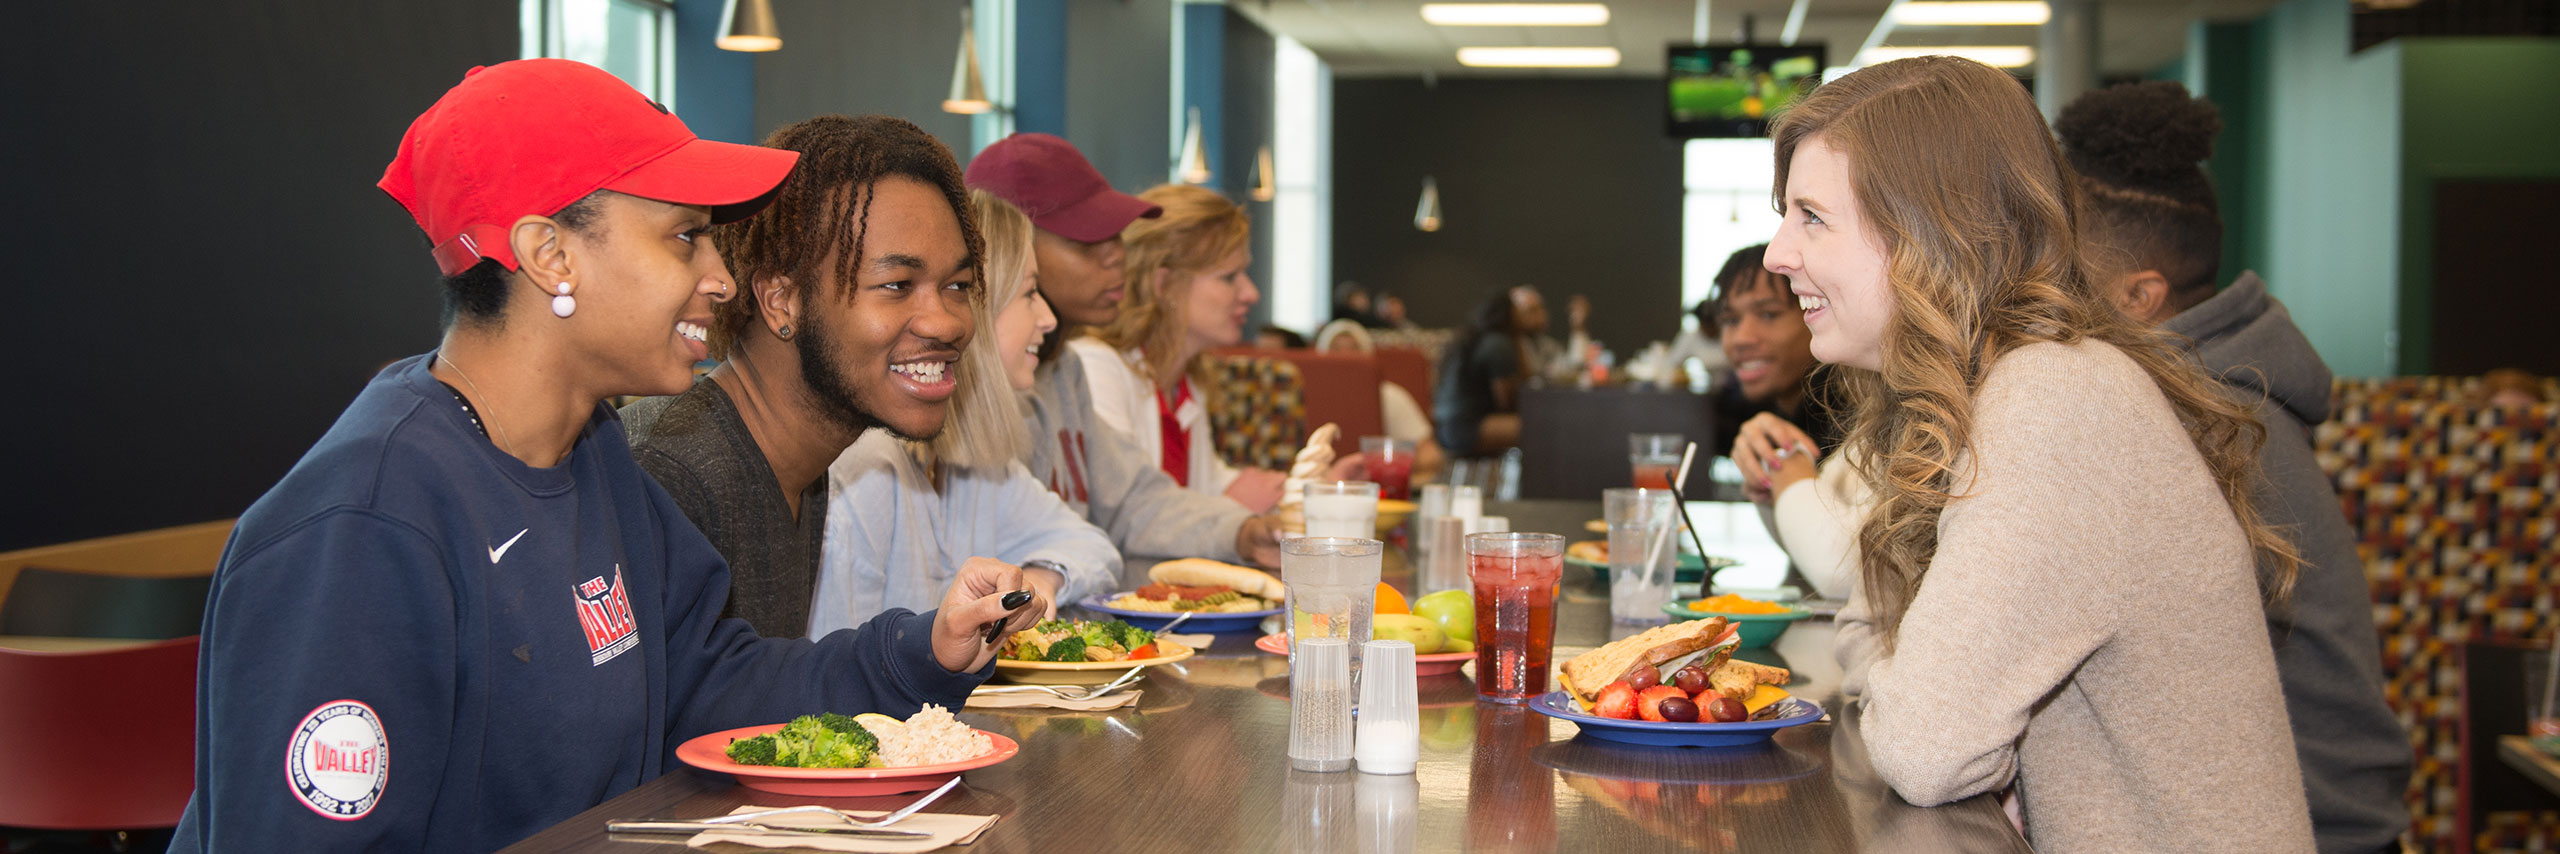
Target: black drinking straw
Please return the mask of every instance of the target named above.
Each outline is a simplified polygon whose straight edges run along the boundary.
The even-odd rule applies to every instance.
[[[1679,513],[1683,525],[1702,559],[1707,553],[1697,534],[1696,527],[1690,520],[1685,507],[1686,501],[1681,489],[1694,458],[1696,446],[1695,442],[1687,442],[1678,470],[1671,479],[1670,490],[1675,500],[1675,507]],[[1702,588],[1712,587],[1712,578],[1702,581]]]

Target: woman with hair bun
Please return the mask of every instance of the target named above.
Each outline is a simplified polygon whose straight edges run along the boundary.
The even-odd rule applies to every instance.
[[[2363,564],[2332,484],[2313,457],[2309,429],[2330,416],[2331,372],[2256,273],[2245,271],[2216,293],[2222,229],[2214,187],[2198,163],[2211,156],[2214,135],[2222,128],[2217,109],[2173,81],[2150,81],[2089,92],[2065,107],[2054,125],[2088,201],[2081,234],[2116,272],[2102,291],[2132,319],[2159,326],[2184,340],[2208,372],[2253,406],[2268,434],[2256,460],[2264,474],[2256,495],[2269,523],[2285,532],[2304,560],[2289,602],[2265,612],[2319,849],[2326,854],[2396,851],[2410,818],[2404,797],[2413,762],[2405,731],[2384,701],[2379,646]]]
[[[1876,500],[1858,535],[1862,580],[1841,619],[1840,644],[1867,650],[1860,729],[1877,775],[1913,804],[1934,805],[2014,786],[2029,842],[2043,852],[2311,851],[2312,833],[2259,601],[2284,597],[2299,561],[2281,533],[2264,522],[2250,488],[2263,428],[2167,338],[2114,310],[2077,230],[2085,213],[2075,177],[2023,89],[2007,74],[1967,59],[1925,57],[1876,65],[1825,84],[1776,120],[1776,199],[1785,217],[1764,262],[1799,297],[1816,357],[1842,367],[1852,421],[1843,451]]]

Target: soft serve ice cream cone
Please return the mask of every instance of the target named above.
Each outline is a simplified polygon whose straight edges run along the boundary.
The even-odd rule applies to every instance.
[[[1286,478],[1276,514],[1285,537],[1305,535],[1304,486],[1325,476],[1335,461],[1334,442],[1339,433],[1338,425],[1326,423],[1310,434],[1304,447],[1298,452]]]

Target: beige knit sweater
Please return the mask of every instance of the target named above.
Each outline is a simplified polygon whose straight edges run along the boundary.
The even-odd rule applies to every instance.
[[[2029,840],[2039,852],[2309,852],[2313,838],[2247,540],[2163,395],[2136,363],[2110,344],[2047,344],[2023,347],[1998,361],[1976,399],[1972,450],[1957,461],[1957,495],[1941,516],[1939,551],[1901,624],[1894,656],[1874,661],[1865,679],[1863,733],[1877,774],[1912,803],[1933,806],[2017,782]],[[1861,643],[1861,633],[1844,625],[1843,642]]]

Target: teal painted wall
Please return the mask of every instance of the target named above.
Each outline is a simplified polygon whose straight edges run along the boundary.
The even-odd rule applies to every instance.
[[[2252,26],[2258,108],[2255,144],[2249,146],[2241,260],[2264,277],[2333,371],[2340,376],[2386,376],[2398,373],[2397,356],[2400,253],[2401,47],[2394,42],[2349,55],[2350,10],[2347,0],[2290,0]]]
[[[2560,178],[2560,87],[2560,39],[2510,38],[2413,38],[2400,40],[2402,69],[2400,117],[2402,123],[2400,252],[2398,307],[2402,321],[2399,365],[2403,373],[2428,373],[2433,304],[2434,185],[2443,179]]]

